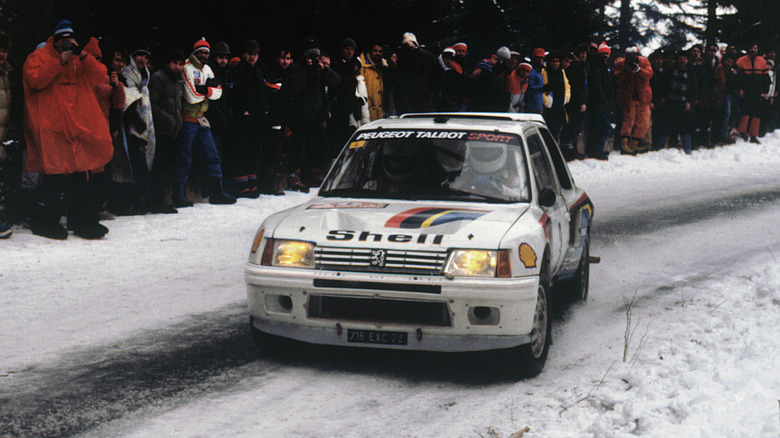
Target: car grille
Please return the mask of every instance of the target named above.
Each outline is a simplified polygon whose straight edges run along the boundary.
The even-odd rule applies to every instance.
[[[380,249],[325,247],[316,247],[315,252],[316,269],[328,270],[401,273],[408,274],[417,274],[440,275],[447,256],[447,251],[415,251]]]
[[[446,303],[396,300],[373,298],[311,295],[309,300],[308,307],[308,317],[315,318],[369,322],[410,324],[448,327],[452,325],[450,314]]]

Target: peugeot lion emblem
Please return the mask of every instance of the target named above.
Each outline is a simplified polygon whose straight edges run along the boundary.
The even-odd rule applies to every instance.
[[[385,267],[385,261],[386,251],[381,249],[376,250],[371,250],[371,265],[377,267]]]

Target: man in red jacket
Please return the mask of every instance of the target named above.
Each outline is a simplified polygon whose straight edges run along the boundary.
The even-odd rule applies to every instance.
[[[109,230],[98,222],[98,206],[92,197],[91,174],[101,172],[112,156],[113,150],[108,124],[94,92],[96,86],[106,82],[107,68],[81,49],[74,38],[71,23],[62,19],[58,24],[53,36],[49,37],[45,45],[28,56],[23,69],[23,81],[25,96],[24,131],[28,152],[27,171],[44,174],[38,205],[29,221],[33,233],[53,239],[67,239],[68,232],[58,223],[64,212],[68,219],[68,226],[76,235],[88,239],[101,239]],[[63,207],[63,197],[67,200],[67,213]]]
[[[653,69],[648,59],[639,55],[637,47],[626,48],[626,56],[617,58],[615,64],[616,86],[616,102],[622,112],[621,137],[621,153],[634,155],[638,152],[646,152],[646,148],[640,146],[640,142],[646,135],[650,125],[652,93],[650,81],[653,75]]]

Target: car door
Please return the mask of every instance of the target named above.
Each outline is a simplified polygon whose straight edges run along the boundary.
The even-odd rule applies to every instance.
[[[531,162],[537,187],[540,193],[545,189],[551,190],[555,195],[555,204],[551,207],[540,206],[547,217],[542,225],[546,227],[551,250],[550,259],[552,274],[556,273],[560,268],[563,262],[569,239],[569,215],[566,202],[562,194],[559,180],[553,166],[551,158],[538,129],[530,129],[525,132]]]

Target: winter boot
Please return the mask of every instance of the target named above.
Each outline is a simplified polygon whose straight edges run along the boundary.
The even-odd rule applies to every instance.
[[[235,204],[237,199],[224,193],[221,177],[209,177],[208,180],[209,188],[211,192],[209,199],[209,203],[212,204],[222,205]]]
[[[641,154],[645,153],[649,151],[649,147],[645,145],[642,144],[639,139],[634,139],[632,138],[630,142],[630,148],[632,148],[637,152],[635,153]]]
[[[179,183],[176,187],[176,192],[174,193],[172,203],[175,208],[181,208],[192,207],[193,203],[187,199],[186,192],[186,183]]]
[[[620,153],[623,155],[636,155],[637,152],[635,148],[634,149],[630,143],[629,145],[629,138],[627,137],[623,137],[621,138],[620,147],[621,148]]]
[[[33,234],[52,239],[61,240],[67,239],[68,233],[66,229],[60,224],[60,220],[65,212],[64,203],[64,189],[66,182],[64,175],[44,175],[43,181],[38,189],[38,193],[39,201],[32,207],[28,224]]]
[[[233,182],[235,189],[235,198],[250,198],[254,199],[258,198],[260,194],[256,187],[254,191],[252,189],[250,180],[246,176],[234,178]]]
[[[565,144],[561,144],[560,147],[561,150],[565,160],[568,162],[572,161],[576,159],[576,151],[573,144],[571,143],[567,143]]]
[[[287,186],[289,190],[298,191],[304,193],[309,193],[309,188],[301,182],[300,173],[296,171],[289,175],[287,182]]]

